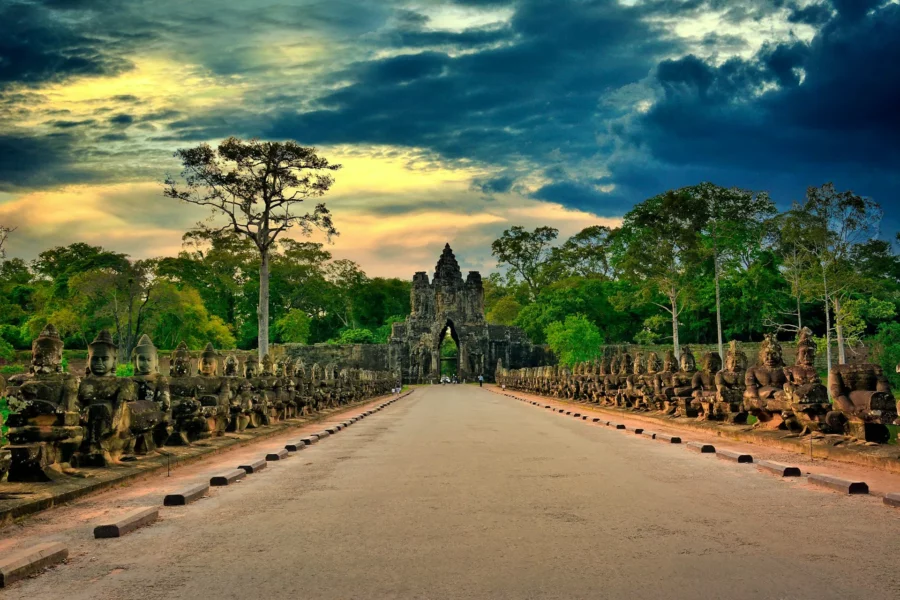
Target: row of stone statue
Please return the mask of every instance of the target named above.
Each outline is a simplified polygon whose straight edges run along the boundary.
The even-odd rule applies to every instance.
[[[0,396],[6,396],[13,412],[9,417],[8,446],[0,449],[0,481],[8,468],[8,481],[37,481],[53,479],[64,473],[78,474],[74,468],[109,465],[149,454],[164,445],[187,445],[202,439],[264,426],[318,410],[390,393],[397,384],[397,377],[387,372],[347,369],[337,372],[333,366],[306,365],[285,358],[274,361],[267,355],[260,361],[248,359],[242,364],[233,353],[225,357],[220,373],[220,355],[209,344],[200,356],[196,375],[187,346],[182,342],[171,356],[168,377],[160,373],[157,350],[146,334],[139,341],[132,354],[134,377],[116,377],[117,345],[104,329],[89,346],[87,368],[84,377],[62,371],[63,344],[56,329],[49,324],[32,344],[32,364],[28,373],[11,377],[7,385],[0,377]]]
[[[577,363],[573,368],[550,366],[511,370],[497,364],[496,382],[508,388],[573,400],[644,411],[658,411],[674,417],[686,417],[745,424],[750,415],[756,417],[759,426],[797,431],[847,434],[865,441],[885,442],[891,437],[887,425],[897,423],[900,407],[881,368],[873,364],[845,364],[833,368],[826,389],[814,366],[816,347],[811,332],[806,328],[799,337],[796,365],[785,367],[781,346],[774,336],[767,336],[759,349],[758,365],[749,368],[746,354],[732,341],[723,368],[720,356],[715,352],[704,354],[699,371],[690,348],[683,348],[679,361],[670,350],[662,362],[656,353],[634,357],[625,352],[593,362]]]

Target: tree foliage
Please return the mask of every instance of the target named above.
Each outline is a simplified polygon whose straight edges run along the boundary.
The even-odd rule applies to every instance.
[[[600,347],[604,340],[599,328],[590,320],[583,315],[569,315],[562,321],[556,321],[548,325],[546,329],[547,343],[558,357],[560,364],[569,365],[597,358],[600,352]]]

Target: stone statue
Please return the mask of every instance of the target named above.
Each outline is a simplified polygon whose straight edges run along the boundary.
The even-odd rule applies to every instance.
[[[252,357],[248,357],[244,365],[244,377],[251,387],[252,407],[248,428],[257,428],[271,424],[271,409],[269,405],[269,398],[266,394],[263,388],[264,384],[260,377],[260,364],[257,358]]]
[[[833,406],[836,414],[827,416],[831,426],[838,426],[840,421],[846,421],[846,431],[852,436],[862,440],[881,443],[885,442],[891,437],[886,425],[897,422],[898,417],[896,400],[880,366],[873,364],[845,364],[836,366],[832,369],[829,379],[829,387],[833,400]]]
[[[222,436],[227,428],[230,416],[232,393],[228,379],[218,377],[219,365],[219,356],[212,344],[208,343],[200,356],[198,363],[199,379],[194,382],[194,393],[201,405],[201,413],[206,421],[210,436]]]
[[[147,454],[165,443],[173,431],[171,398],[168,378],[160,374],[157,350],[148,336],[144,333],[133,350],[132,358],[137,399],[129,404],[130,426],[134,441],[133,452],[138,455]]]
[[[82,422],[86,428],[82,447],[72,460],[80,466],[108,466],[116,463],[133,448],[133,437],[130,430],[131,418],[128,404],[137,400],[137,386],[133,380],[116,377],[117,347],[108,331],[103,329],[89,345],[87,374],[80,384],[78,395],[82,408]]]
[[[805,432],[810,431],[830,431],[826,419],[831,410],[827,389],[822,383],[815,367],[816,347],[811,330],[805,328],[801,331],[798,343],[798,352],[795,365],[784,369],[786,378],[784,399],[790,408],[792,418],[789,425],[791,429],[801,429]]]
[[[190,353],[185,342],[181,341],[178,345],[173,353],[170,357],[170,377],[186,377],[192,375],[192,365]]]
[[[757,418],[760,426],[771,428],[778,428],[783,425],[785,416],[784,412],[790,410],[789,404],[784,399],[784,387],[787,382],[784,367],[782,349],[774,335],[768,334],[762,344],[759,353],[759,364],[747,370],[745,378],[744,406],[745,410]]]
[[[78,401],[79,377],[62,371],[63,343],[55,327],[49,323],[33,341],[31,366],[28,373],[11,377],[6,393],[13,411],[8,420],[9,464],[8,480],[12,482],[31,481],[45,481],[56,478],[68,468],[72,457],[83,441],[83,428],[80,422],[80,405]]]
[[[705,418],[714,412],[714,406],[717,396],[716,378],[722,367],[721,356],[716,352],[707,352],[703,358],[702,369],[695,374],[692,380],[693,398],[689,405],[684,401],[684,416]]]
[[[746,372],[748,361],[746,354],[740,350],[736,341],[732,341],[727,352],[725,365],[724,369],[717,374],[715,379],[717,391],[715,404],[707,413],[707,419],[723,420],[729,423],[746,423],[747,413],[743,408],[744,393],[746,388]]]
[[[673,350],[668,350],[664,356],[662,371],[659,372],[656,381],[656,386],[655,401],[657,410],[662,412],[674,412],[674,408],[670,411],[669,407],[674,403],[675,377],[679,367],[678,359],[676,358]]]
[[[697,416],[691,405],[694,390],[693,385],[693,379],[696,372],[696,361],[690,348],[686,346],[682,350],[679,362],[680,370],[672,374],[671,380],[673,384],[672,393],[665,405],[666,414],[678,416]]]

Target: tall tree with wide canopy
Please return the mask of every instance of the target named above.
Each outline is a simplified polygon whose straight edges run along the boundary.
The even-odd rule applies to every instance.
[[[679,318],[693,295],[693,278],[704,257],[701,233],[708,221],[708,206],[704,198],[687,188],[671,190],[638,204],[624,216],[622,227],[615,237],[614,266],[637,286],[638,296],[666,311],[671,316],[673,347],[676,355],[680,357]]]
[[[548,270],[554,263],[550,259],[553,249],[551,245],[558,235],[558,230],[554,228],[545,226],[539,227],[530,232],[521,226],[515,226],[504,231],[500,237],[492,243],[492,255],[496,257],[499,263],[506,266],[517,276],[522,278],[527,285],[531,299],[535,298],[544,286],[552,280]]]
[[[848,320],[857,318],[846,304],[852,294],[863,292],[871,283],[854,259],[878,234],[883,211],[876,202],[848,191],[838,192],[831,182],[818,187],[808,187],[805,203],[795,205],[784,218],[786,223],[781,232],[788,242],[798,247],[803,255],[804,272],[803,285],[806,293],[822,302],[826,319],[827,360],[829,371],[832,365],[832,331],[837,335],[839,364],[846,364],[845,329]]]
[[[303,201],[323,196],[334,182],[330,173],[341,167],[316,154],[316,148],[300,146],[296,141],[272,142],[254,139],[246,140],[230,137],[219,144],[215,149],[206,144],[191,148],[177,150],[174,155],[183,163],[182,184],[167,176],[164,193],[167,197],[210,208],[214,216],[224,217],[225,224],[221,226],[203,223],[198,224],[199,229],[209,231],[231,231],[252,241],[259,253],[258,353],[261,359],[268,352],[269,336],[269,254],[280,235],[295,227],[308,235],[316,227],[329,236],[337,234],[326,206],[320,202],[309,212],[302,212]]]
[[[712,259],[715,290],[715,306],[718,349],[720,356],[725,356],[722,321],[721,281],[724,268],[728,263],[742,265],[747,268],[751,267],[753,253],[761,248],[767,220],[777,213],[774,203],[766,192],[756,192],[735,187],[724,188],[707,182],[681,190],[701,203],[705,209],[706,219],[702,229],[703,239],[707,255]]]

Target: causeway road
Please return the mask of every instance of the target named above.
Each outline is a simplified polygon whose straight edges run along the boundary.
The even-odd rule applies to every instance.
[[[545,410],[471,385],[426,386],[342,432],[188,506],[162,508],[158,522],[119,539],[93,540],[90,522],[46,535],[40,541],[64,541],[72,548],[69,562],[0,592],[3,600],[84,599],[378,599],[382,598],[589,599],[897,599],[900,591],[900,511],[883,507],[879,498],[842,495],[758,472],[753,465],[736,464]],[[28,520],[20,527],[39,527]]]

